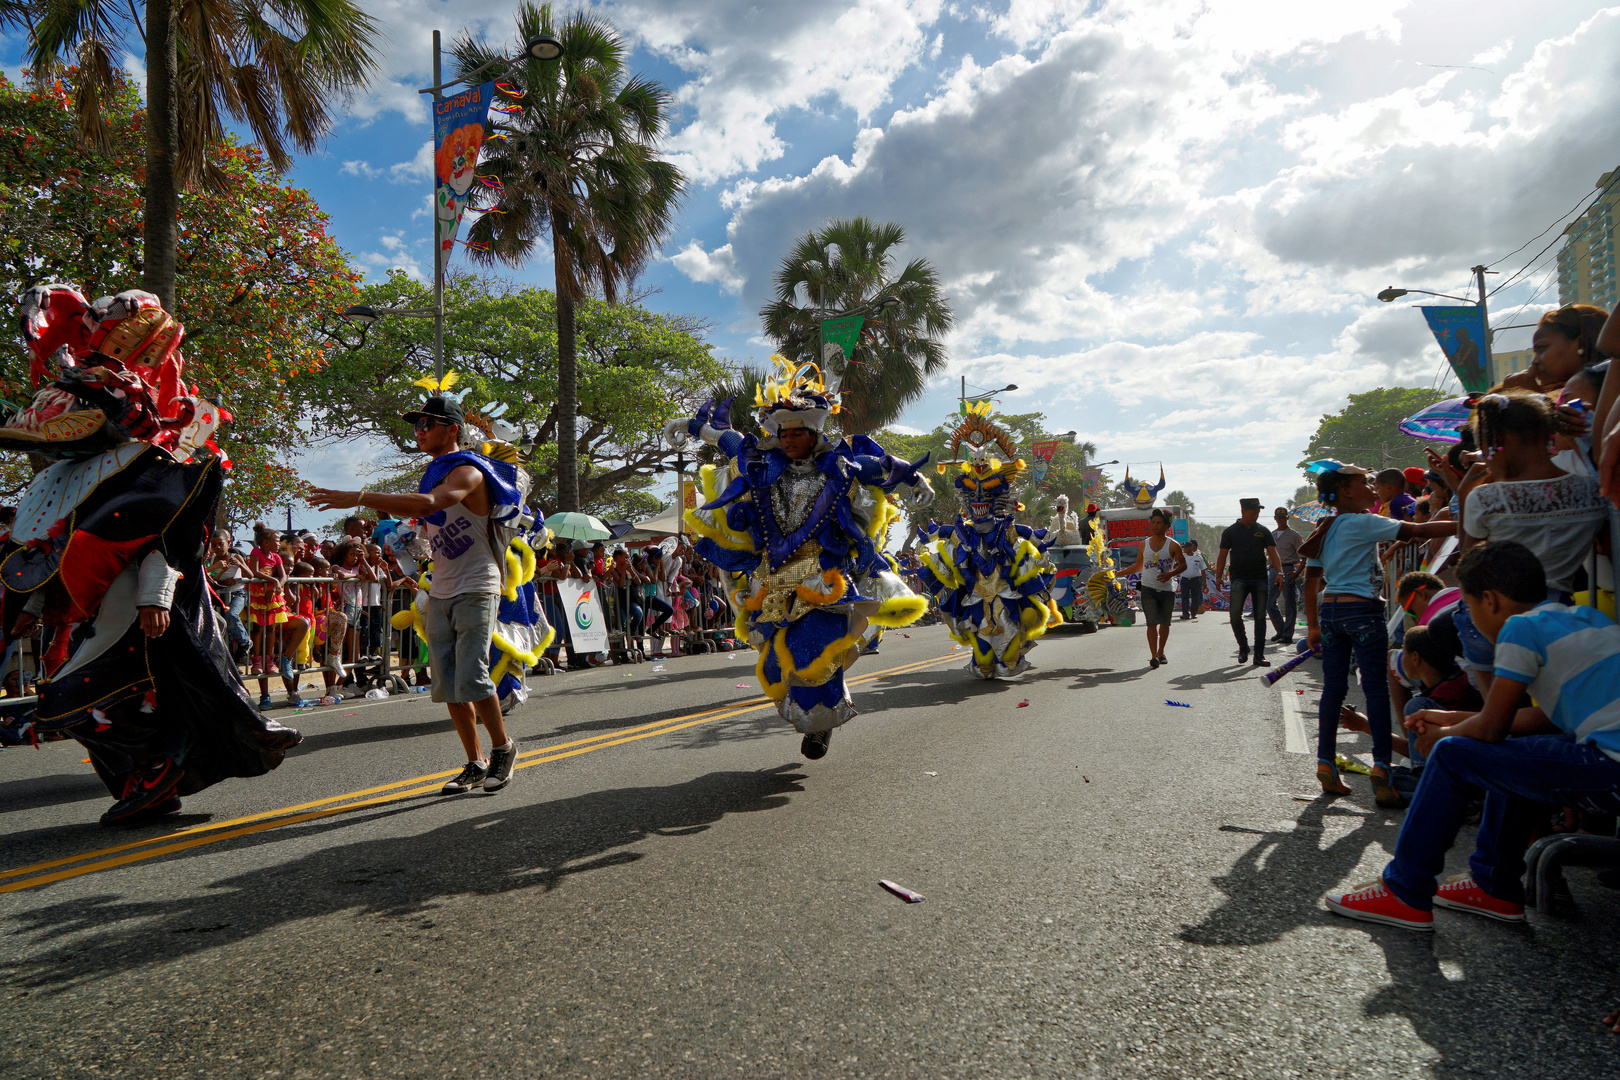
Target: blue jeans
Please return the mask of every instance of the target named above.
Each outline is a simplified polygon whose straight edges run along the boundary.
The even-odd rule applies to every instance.
[[[239,587],[231,591],[225,612],[225,620],[230,638],[245,649],[251,645],[251,637],[239,617],[247,604],[248,592],[245,587]]]
[[[1253,617],[1255,628],[1254,657],[1259,660],[1264,654],[1267,596],[1267,580],[1263,578],[1242,578],[1232,577],[1230,581],[1229,602],[1229,620],[1240,647],[1248,648],[1243,616],[1243,607],[1247,598],[1253,598]]]
[[[1405,707],[1403,716],[1408,717],[1421,710],[1430,709],[1447,709],[1447,706],[1429,697],[1419,695],[1411,698]],[[1415,772],[1422,770],[1427,760],[1416,745],[1416,736],[1409,736],[1409,749],[1408,758],[1411,769]]]
[[[1292,640],[1297,617],[1297,577],[1290,571],[1279,573],[1273,572],[1271,576],[1271,594],[1267,611],[1278,636],[1286,635]]]
[[[1377,601],[1355,601],[1324,602],[1319,609],[1324,686],[1319,703],[1318,758],[1331,764],[1335,760],[1340,711],[1346,697],[1352,660],[1359,669],[1373,747],[1374,763],[1388,768],[1391,755],[1391,712],[1386,672],[1388,641],[1383,605]]]
[[[1187,619],[1196,614],[1202,598],[1202,578],[1185,578],[1181,578],[1181,615],[1183,619]]]
[[[1549,806],[1574,805],[1594,814],[1620,814],[1620,764],[1589,743],[1577,743],[1569,735],[1535,735],[1492,744],[1464,737],[1446,737],[1435,744],[1398,837],[1394,857],[1384,871],[1384,881],[1395,895],[1412,907],[1429,910],[1446,854],[1456,838],[1471,800],[1485,796],[1485,805],[1470,866],[1474,881],[1489,895],[1509,903],[1523,903],[1523,857],[1536,824]]]

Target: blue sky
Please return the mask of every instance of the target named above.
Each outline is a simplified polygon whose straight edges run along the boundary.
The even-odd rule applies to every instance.
[[[767,357],[756,319],[775,263],[797,234],[830,218],[863,214],[904,224],[909,249],[938,266],[958,316],[950,370],[902,420],[927,429],[953,408],[959,376],[985,388],[1018,383],[1003,408],[1047,413],[1053,431],[1076,429],[1109,459],[1163,463],[1171,487],[1189,491],[1209,521],[1232,515],[1240,494],[1283,501],[1301,481],[1293,466],[1317,419],[1357,390],[1449,380],[1418,311],[1372,299],[1387,284],[1458,293],[1479,261],[1511,274],[1546,241],[1503,258],[1574,205],[1620,157],[1620,11],[1583,3],[1211,0],[996,0],[804,0],[790,5],[741,0],[626,0],[595,5],[635,43],[634,66],[676,90],[678,105],[668,149],[694,182],[661,260],[645,275],[654,306],[707,316],[720,353],[743,361]],[[386,30],[384,70],[317,155],[300,160],[293,175],[331,215],[334,234],[368,274],[430,268],[426,110],[415,88],[429,82],[431,29],[506,41],[515,34],[507,0],[471,6],[424,0],[361,1]],[[1549,253],[1540,267],[1492,299],[1493,312],[1523,323],[1556,301]],[[370,451],[349,446],[305,458],[310,480],[336,483],[364,466]],[[547,257],[513,277],[549,285]],[[1527,331],[1506,331],[1497,349],[1524,347]],[[0,59],[14,67],[17,42]]]

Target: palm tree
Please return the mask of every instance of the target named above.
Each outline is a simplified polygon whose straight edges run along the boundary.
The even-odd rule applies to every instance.
[[[596,289],[610,304],[659,251],[687,182],[678,168],[658,156],[657,143],[666,130],[672,95],[661,85],[628,72],[628,48],[610,23],[578,11],[556,26],[550,4],[521,3],[516,16],[519,43],[546,33],[562,42],[561,56],[555,61],[505,59],[520,50],[493,51],[464,37],[454,49],[463,76],[482,69],[497,71],[518,94],[518,111],[492,125],[507,138],[486,142],[479,172],[500,182],[499,192],[475,186],[475,209],[490,209],[469,230],[471,258],[489,264],[523,265],[536,245],[548,240],[552,249],[557,303],[558,397],[554,435],[557,443],[558,509],[578,510],[576,306]]]
[[[289,147],[311,153],[331,128],[348,93],[365,85],[376,64],[377,23],[349,0],[149,0],[140,19],[131,0],[5,0],[14,7],[32,7],[39,13],[26,60],[38,78],[65,61],[79,65],[75,104],[80,130],[93,145],[109,147],[111,138],[100,104],[114,85],[114,58],[133,46],[132,34],[143,41],[147,76],[147,166],[143,229],[143,286],[173,311],[180,190],[214,182],[207,151],[225,138],[224,116],[247,125],[275,168],[286,169],[292,161]]]
[[[801,237],[782,261],[774,279],[774,300],[760,310],[766,335],[776,342],[778,352],[792,360],[824,362],[818,351],[820,319],[860,311],[876,316],[861,337],[849,362],[834,373],[842,377],[842,428],[847,433],[871,432],[897,419],[906,406],[923,394],[928,378],[944,370],[946,359],[942,339],[954,323],[953,312],[941,293],[938,274],[926,259],[913,259],[896,276],[894,250],[905,242],[903,226],[858,218],[834,221]]]

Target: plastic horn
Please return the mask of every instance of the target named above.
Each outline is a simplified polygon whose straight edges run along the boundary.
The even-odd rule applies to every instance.
[[[1283,677],[1297,668],[1307,660],[1318,655],[1320,651],[1320,647],[1303,652],[1272,669],[1259,674],[1259,680],[1263,686],[1270,687]]]

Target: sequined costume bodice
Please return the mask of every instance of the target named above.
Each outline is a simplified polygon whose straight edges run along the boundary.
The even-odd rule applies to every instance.
[[[810,461],[792,463],[770,487],[772,510],[781,533],[790,534],[804,525],[828,478]]]

